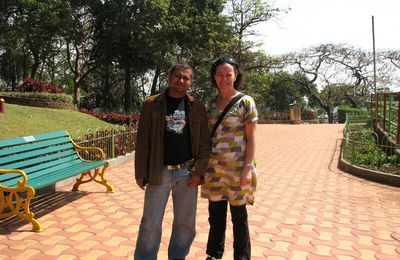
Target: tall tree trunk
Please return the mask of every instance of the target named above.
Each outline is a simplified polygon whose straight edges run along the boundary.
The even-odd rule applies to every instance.
[[[33,54],[34,60],[34,61],[31,67],[31,77],[34,78],[36,77],[36,74],[39,67],[40,62],[39,59],[38,55]]]
[[[11,74],[11,85],[12,91],[15,91],[15,89],[17,85],[17,70],[16,66],[17,67],[16,63],[14,59],[10,60],[12,61],[9,60],[9,66]]]
[[[105,69],[105,73],[104,77],[105,81],[103,86],[102,95],[102,102],[104,107],[109,108],[110,87],[110,64],[107,64]]]
[[[157,66],[153,79],[152,84],[150,95],[154,95],[156,92],[157,87],[158,83],[158,79],[161,73],[161,70],[159,66]]]
[[[132,97],[131,78],[131,65],[129,60],[127,60],[125,68],[125,73],[124,92],[125,90],[124,97],[124,109],[125,113],[130,113],[132,110]]]
[[[75,105],[79,108],[80,102],[80,89],[81,71],[80,65],[77,61],[75,64],[75,69],[73,70],[74,76],[73,80],[74,88],[74,96],[73,101]]]
[[[73,102],[79,109],[80,101],[80,84],[79,79],[78,77],[74,77],[73,83],[74,87],[74,93]]]

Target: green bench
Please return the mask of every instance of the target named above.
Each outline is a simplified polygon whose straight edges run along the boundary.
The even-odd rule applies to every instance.
[[[104,153],[100,148],[92,147],[83,147],[76,145],[67,132],[63,131],[54,132],[4,140],[0,140],[0,219],[4,219],[12,216],[17,216],[32,223],[33,227],[33,231],[41,231],[41,226],[30,210],[30,201],[35,194],[35,190],[49,186],[76,175],[81,174],[76,180],[72,190],[77,191],[80,185],[87,182],[94,181],[105,186],[108,192],[114,192],[113,187],[109,185],[104,177],[104,174],[109,165]]]

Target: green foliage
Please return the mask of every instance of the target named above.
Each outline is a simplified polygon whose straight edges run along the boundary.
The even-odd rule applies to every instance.
[[[372,166],[378,168],[383,167],[381,166],[388,163],[396,165],[399,164],[399,160],[398,155],[394,154],[389,156],[377,145],[377,138],[373,130],[373,129],[368,128],[360,131],[350,133],[350,139],[351,145],[345,147],[345,154],[347,154],[349,159],[352,164],[362,166]]]
[[[3,97],[28,98],[26,99],[41,99],[46,100],[59,102],[72,103],[72,98],[70,95],[64,94],[40,93],[42,92],[0,92],[0,96]]]
[[[86,133],[95,132],[97,128],[103,128],[107,127],[111,129],[114,128],[119,129],[122,127],[107,123],[89,115],[75,111],[42,108],[22,106],[10,104],[6,104],[5,109],[5,113],[0,113],[0,139],[7,139],[15,137],[25,136],[61,130],[66,130],[75,138],[78,131]]]
[[[285,72],[273,74],[269,73],[260,73],[257,71],[252,71],[245,74],[246,93],[250,94],[256,101],[259,111],[262,113],[268,114],[272,112],[276,113],[288,112],[290,104],[294,102],[298,103],[303,108],[307,107],[304,98],[305,94],[302,90],[296,83],[296,77]]]
[[[374,133],[372,129],[363,129],[363,130],[356,132],[351,133],[350,137],[352,145],[351,144],[352,153],[351,151],[350,161],[352,164],[359,165],[369,165],[380,166],[384,159],[384,153],[379,150],[376,144],[376,140],[374,136]]]
[[[365,110],[360,108],[355,108],[347,106],[340,106],[338,107],[337,108],[338,118],[338,122],[340,123],[344,123],[346,120],[346,115],[349,114],[356,114],[365,115],[369,113]]]
[[[347,106],[340,106],[338,107],[337,108],[338,111],[343,111],[345,113],[363,113],[368,112],[360,108],[355,108]]]
[[[186,0],[112,1],[48,0],[38,1],[24,0],[22,1],[6,1],[4,5],[0,5],[0,83],[3,91],[15,91],[15,87],[26,77],[31,76],[35,79],[60,85],[70,94],[74,94],[74,103],[79,104],[81,94],[84,104],[107,111],[125,112],[138,111],[141,103],[150,93],[155,93],[166,87],[166,75],[170,66],[177,62],[187,62],[192,65],[195,71],[195,82],[190,92],[205,102],[216,92],[210,87],[208,70],[213,60],[227,53],[233,55],[245,65],[265,58],[265,53],[252,51],[256,45],[245,37],[252,33],[252,26],[268,20],[279,11],[264,1],[250,1],[234,2],[246,8],[238,9],[246,20],[239,25],[240,13],[225,9],[229,2],[222,0],[210,0],[198,1]],[[237,30],[241,26],[245,31]]]

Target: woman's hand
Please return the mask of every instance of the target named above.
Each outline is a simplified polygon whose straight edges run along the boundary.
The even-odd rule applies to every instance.
[[[248,185],[251,183],[253,167],[254,166],[250,164],[246,164],[243,169],[240,180],[240,184],[241,186]]]

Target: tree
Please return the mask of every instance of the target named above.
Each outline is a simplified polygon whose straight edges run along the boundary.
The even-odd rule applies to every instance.
[[[59,7],[60,1],[48,0],[43,0],[41,1],[20,1],[17,5],[18,15],[15,19],[16,26],[21,30],[21,35],[25,44],[29,50],[32,57],[32,63],[30,69],[30,77],[35,78],[40,67],[44,65],[46,58],[52,51],[54,42],[56,41],[56,37],[59,31],[60,25],[62,21],[60,19]]]
[[[310,100],[314,102],[325,111],[328,116],[329,122],[334,122],[333,109],[335,105],[332,101],[334,99],[347,100],[351,102],[353,106],[360,106],[357,103],[357,97],[365,98],[371,93],[372,67],[371,69],[372,60],[371,56],[360,50],[345,46],[341,46],[330,44],[326,44],[308,49],[300,53],[293,53],[286,56],[283,60],[286,60],[289,70],[298,70],[296,82],[307,94]],[[333,91],[338,86],[348,86],[341,89],[347,91]],[[311,88],[315,84],[319,88]],[[333,94],[341,96],[333,98]]]
[[[232,46],[231,50],[239,63],[242,64],[244,60],[243,55],[244,53],[249,51],[257,45],[253,42],[248,40],[249,36],[253,36],[257,35],[256,31],[253,28],[257,25],[268,21],[279,13],[283,11],[277,8],[272,7],[269,3],[262,0],[229,0],[226,5],[226,11],[230,24],[233,29],[233,33],[235,36],[236,43]]]
[[[80,100],[80,90],[83,81],[94,68],[95,64],[92,59],[92,54],[94,51],[94,20],[89,6],[87,6],[84,2],[77,0],[67,0],[69,1],[64,1],[61,7],[63,24],[61,25],[62,31],[59,33],[66,50],[62,52],[70,70],[73,76],[72,78],[73,86],[73,101],[79,108]]]

